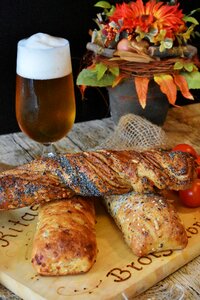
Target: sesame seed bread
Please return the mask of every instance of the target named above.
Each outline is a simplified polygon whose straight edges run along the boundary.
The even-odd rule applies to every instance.
[[[108,196],[103,199],[109,212],[123,234],[124,239],[135,255],[140,257],[153,252],[168,250],[182,249],[186,247],[188,241],[186,231],[173,205],[170,201],[159,195],[151,193],[147,194],[140,194],[132,192],[125,195],[115,196]]]

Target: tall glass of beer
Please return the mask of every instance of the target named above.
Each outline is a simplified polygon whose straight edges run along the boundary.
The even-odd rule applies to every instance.
[[[47,146],[63,138],[69,131],[73,125],[75,117],[75,102],[71,60],[70,49],[68,40],[61,38],[55,37],[42,33],[37,33],[30,37],[19,41],[17,47],[17,65],[16,70],[17,74],[16,81],[16,116],[20,129],[28,136],[32,139]]]

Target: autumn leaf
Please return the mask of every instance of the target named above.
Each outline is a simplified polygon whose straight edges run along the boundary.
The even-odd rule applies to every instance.
[[[170,104],[175,105],[177,93],[177,88],[175,84],[172,76],[170,75],[162,74],[164,75],[154,76],[154,81],[158,84],[159,84],[161,90],[167,97]]]
[[[83,100],[84,98],[85,91],[87,87],[86,85],[82,85],[78,88],[80,89],[81,97]]]
[[[86,68],[89,70],[94,70],[95,72],[96,65],[97,64],[93,63],[91,65]]]
[[[112,87],[114,87],[118,85],[125,77],[124,75],[121,75],[117,76],[113,82]]]
[[[175,74],[177,75],[174,75],[174,81],[175,83],[179,88],[183,96],[188,99],[194,100],[193,96],[189,91],[188,85],[186,80],[185,77],[179,74]]]
[[[136,90],[138,97],[140,103],[143,109],[146,107],[147,94],[148,88],[149,79],[147,78],[139,77],[135,77],[135,84]]]

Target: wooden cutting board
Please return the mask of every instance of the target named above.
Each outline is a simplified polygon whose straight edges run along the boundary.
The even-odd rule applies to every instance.
[[[192,209],[181,207],[177,201],[177,207],[179,214],[185,225],[188,234],[189,242],[187,247],[181,251],[166,251],[140,258],[135,257],[124,242],[121,234],[112,220],[105,211],[103,207],[100,203],[96,203],[97,220],[96,229],[98,246],[99,250],[97,260],[92,269],[86,274],[75,276],[51,277],[43,277],[36,274],[30,262],[32,246],[32,241],[37,220],[37,207],[25,208],[4,212],[0,211],[0,282],[20,297],[26,300],[39,299],[60,300],[69,299],[73,300],[122,299],[136,295],[147,289],[185,264],[200,254],[200,208]]]

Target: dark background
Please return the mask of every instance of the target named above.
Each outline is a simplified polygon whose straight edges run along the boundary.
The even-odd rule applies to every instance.
[[[37,32],[42,32],[61,37],[66,38],[70,41],[71,49],[73,72],[75,81],[80,68],[82,58],[86,51],[85,46],[90,39],[88,30],[96,27],[93,20],[99,10],[93,6],[98,1],[96,0],[0,0],[0,134],[19,131],[15,116],[15,83],[16,53],[17,43],[20,39],[25,38]],[[107,94],[105,89],[89,88],[86,92],[84,102],[81,98],[79,89],[75,86],[77,112],[76,117],[76,122],[105,117],[109,116],[109,107]],[[181,7],[185,13],[197,7],[196,1],[180,0]],[[179,95],[178,103],[184,104],[191,103],[187,100],[183,100]],[[200,48],[200,38],[193,40],[193,44]],[[195,90],[193,94],[198,102],[199,91]],[[110,1],[110,3],[118,3],[123,1]],[[200,12],[194,16],[199,19]]]

